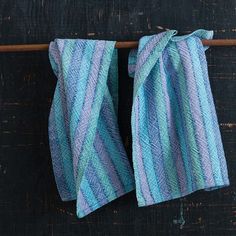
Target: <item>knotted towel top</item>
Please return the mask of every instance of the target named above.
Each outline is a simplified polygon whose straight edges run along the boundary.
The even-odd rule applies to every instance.
[[[52,67],[55,74],[58,78],[49,116],[49,137],[51,154],[55,178],[60,195],[63,200],[70,200],[77,199],[77,213],[78,217],[82,217],[120,196],[134,189],[134,183],[133,174],[124,148],[119,134],[117,122],[118,91],[117,64],[117,51],[114,47],[116,43],[112,41],[96,40],[70,39],[57,39],[50,43],[49,52],[49,56]]]
[[[129,73],[134,79],[134,85],[132,115],[133,159],[136,185],[136,192],[139,206],[148,205],[184,196],[200,189],[208,190],[225,186],[229,184],[227,168],[220,133],[208,77],[207,64],[205,53],[207,47],[203,47],[201,39],[210,39],[213,35],[213,31],[198,30],[189,35],[175,36],[175,29],[155,35],[145,36],[140,39],[138,49],[131,50],[129,56]]]

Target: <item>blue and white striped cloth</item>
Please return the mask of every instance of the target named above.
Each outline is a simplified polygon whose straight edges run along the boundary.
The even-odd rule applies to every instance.
[[[77,199],[77,217],[82,217],[113,200],[136,188],[136,193],[139,206],[145,206],[181,197],[201,189],[210,190],[229,185],[227,167],[217,118],[209,81],[204,48],[200,39],[210,39],[213,35],[212,31],[199,30],[184,36],[175,36],[176,31],[171,30],[155,35],[145,36],[140,39],[138,49],[131,50],[129,57],[129,75],[134,78],[134,88],[131,123],[132,127],[132,139],[134,175],[130,165],[120,136],[117,122],[118,104],[118,79],[117,52],[114,41],[74,39],[57,39],[50,43],[49,56],[53,70],[58,79],[51,107],[49,119],[49,140],[54,173],[58,190],[63,201]]]

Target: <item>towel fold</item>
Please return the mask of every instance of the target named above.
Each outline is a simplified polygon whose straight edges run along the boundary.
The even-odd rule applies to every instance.
[[[118,90],[117,49],[114,49],[115,42],[111,41],[74,39],[57,39],[50,43],[49,52],[49,56],[52,67],[55,74],[58,78],[49,116],[49,127],[48,125],[50,147],[54,173],[58,190],[63,201],[77,199],[77,213],[78,217],[82,217],[124,194],[134,189],[134,183],[133,172],[130,166],[118,129],[117,120],[118,98]]]
[[[145,206],[181,197],[201,189],[211,190],[229,185],[228,172],[215,108],[208,76],[207,63],[205,53],[206,48],[202,44],[201,39],[210,39],[213,35],[213,31],[198,30],[190,34],[182,36],[176,36],[176,30],[170,30],[159,34],[142,37],[139,42],[139,47],[130,51],[128,62],[129,75],[134,78],[134,87],[131,123],[132,127],[132,155],[134,174],[129,162],[120,136],[117,122],[118,104],[118,81],[117,52],[114,41],[74,39],[57,39],[50,43],[49,56],[52,68],[58,80],[56,86],[50,112],[48,128],[50,148],[54,173],[59,194],[64,201],[77,199],[77,217],[82,217],[126,193],[132,191],[136,185],[136,194],[139,206]]]
[[[175,36],[175,29],[155,35],[141,37],[138,49],[131,50],[129,56],[129,73],[134,79],[134,86],[132,114],[133,159],[136,185],[136,193],[139,206],[149,205],[181,197],[201,189],[210,190],[229,185],[227,167],[217,118],[208,77],[207,63],[205,53],[207,47],[203,47],[201,39],[210,39],[213,35],[213,31],[198,30],[189,35],[181,36]]]

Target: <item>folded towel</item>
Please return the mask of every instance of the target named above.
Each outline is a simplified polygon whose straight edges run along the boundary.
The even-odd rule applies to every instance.
[[[131,50],[129,56],[129,73],[134,79],[134,85],[132,115],[133,158],[136,186],[136,193],[139,206],[149,205],[181,197],[201,189],[210,190],[229,185],[227,168],[215,109],[208,76],[207,63],[205,56],[205,50],[200,39],[210,39],[213,35],[212,31],[199,30],[184,36],[174,36],[177,31],[172,30],[156,35],[141,37],[138,49]]]
[[[57,39],[50,43],[49,52],[49,56],[52,68],[58,80],[56,86],[50,112],[48,129],[49,133],[49,141],[54,173],[58,190],[62,200],[66,201],[70,200],[77,199],[77,213],[78,217],[82,217],[124,194],[134,189],[134,181],[133,172],[130,166],[118,129],[117,120],[118,98],[117,49],[114,49],[115,42],[111,41],[74,39]]]

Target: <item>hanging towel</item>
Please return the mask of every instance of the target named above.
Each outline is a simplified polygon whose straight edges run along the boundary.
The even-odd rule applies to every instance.
[[[76,199],[77,213],[78,217],[82,217],[126,193],[134,189],[134,181],[133,172],[130,166],[118,129],[117,120],[118,98],[117,49],[114,48],[115,42],[111,41],[74,39],[56,39],[50,43],[49,54],[50,63],[57,78],[57,82],[52,103],[48,123],[49,141],[54,173],[58,190],[62,200],[67,201]]]
[[[207,63],[205,55],[206,48],[202,44],[201,39],[210,39],[213,35],[213,31],[198,30],[189,35],[181,36],[175,36],[175,29],[155,35],[142,37],[139,42],[139,47],[130,51],[129,58],[129,75],[134,78],[134,85],[132,115],[133,159],[136,187],[136,193],[139,206],[145,206],[181,197],[200,189],[211,190],[229,185],[226,162],[217,118],[208,76]]]

